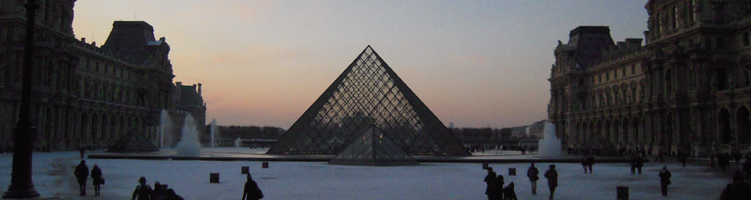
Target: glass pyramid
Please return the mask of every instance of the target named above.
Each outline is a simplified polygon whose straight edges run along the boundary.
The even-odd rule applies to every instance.
[[[362,52],[349,66],[303,114],[267,153],[272,154],[294,154],[334,155],[338,154],[358,138],[366,130],[374,126],[381,130],[397,146],[410,155],[470,156],[469,152],[444,125],[378,55],[371,47],[367,46]]]
[[[368,129],[352,143],[333,158],[328,164],[349,165],[382,166],[411,165],[418,165],[419,163],[410,156],[388,138],[380,129],[375,126]]]

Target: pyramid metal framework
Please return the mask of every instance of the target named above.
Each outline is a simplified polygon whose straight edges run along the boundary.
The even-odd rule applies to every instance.
[[[329,164],[348,165],[373,166],[392,166],[415,165],[420,164],[410,156],[388,138],[380,129],[374,126],[368,129],[360,136],[340,153],[336,155],[333,159],[329,161]]]
[[[303,114],[267,153],[272,154],[288,154],[299,155],[303,154],[326,155],[334,155],[339,153],[353,142],[367,129],[376,126],[399,147],[410,155],[459,156],[470,156],[469,152],[459,141],[382,59],[371,47],[367,46],[362,52],[349,66]]]

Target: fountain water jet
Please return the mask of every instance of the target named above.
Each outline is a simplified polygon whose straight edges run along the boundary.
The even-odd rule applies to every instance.
[[[561,142],[556,136],[556,132],[555,125],[549,122],[545,122],[543,139],[539,140],[538,145],[539,151],[538,155],[542,157],[559,157],[562,155],[561,150]]]
[[[185,118],[185,123],[182,130],[182,136],[181,141],[177,144],[176,149],[177,155],[184,156],[192,156],[194,157],[199,156],[201,148],[200,144],[198,140],[198,133],[195,122],[194,118],[189,114]]]
[[[171,130],[173,129],[173,125],[171,119],[167,110],[162,110],[160,116],[160,127],[159,134],[160,132],[159,143],[159,147],[160,149],[164,147],[165,143],[166,140],[172,141],[172,134],[170,134]]]
[[[213,119],[211,123],[210,133],[211,139],[211,148],[214,148],[215,146],[215,135],[218,130],[216,123],[216,119]]]

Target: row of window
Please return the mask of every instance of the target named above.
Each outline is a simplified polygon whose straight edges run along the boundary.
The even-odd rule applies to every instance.
[[[610,77],[612,71],[613,73],[613,80],[615,80],[620,77],[619,76],[619,70],[621,73],[621,78],[625,78],[629,75],[633,76],[637,73],[636,69],[637,69],[636,65],[632,65],[628,66],[624,66],[619,69],[617,69],[610,71],[598,74],[596,77],[594,76],[591,77],[590,81],[592,85],[599,84],[608,81],[610,81],[611,75]],[[580,77],[579,82],[579,86],[584,86],[584,79]],[[630,71],[630,74],[626,73]],[[604,76],[604,81],[603,79]]]

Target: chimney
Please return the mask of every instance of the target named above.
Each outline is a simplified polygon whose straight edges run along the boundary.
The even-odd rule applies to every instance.
[[[197,90],[200,97],[202,93],[201,85],[202,87],[202,84],[200,83],[196,84],[198,85],[198,89]]]

